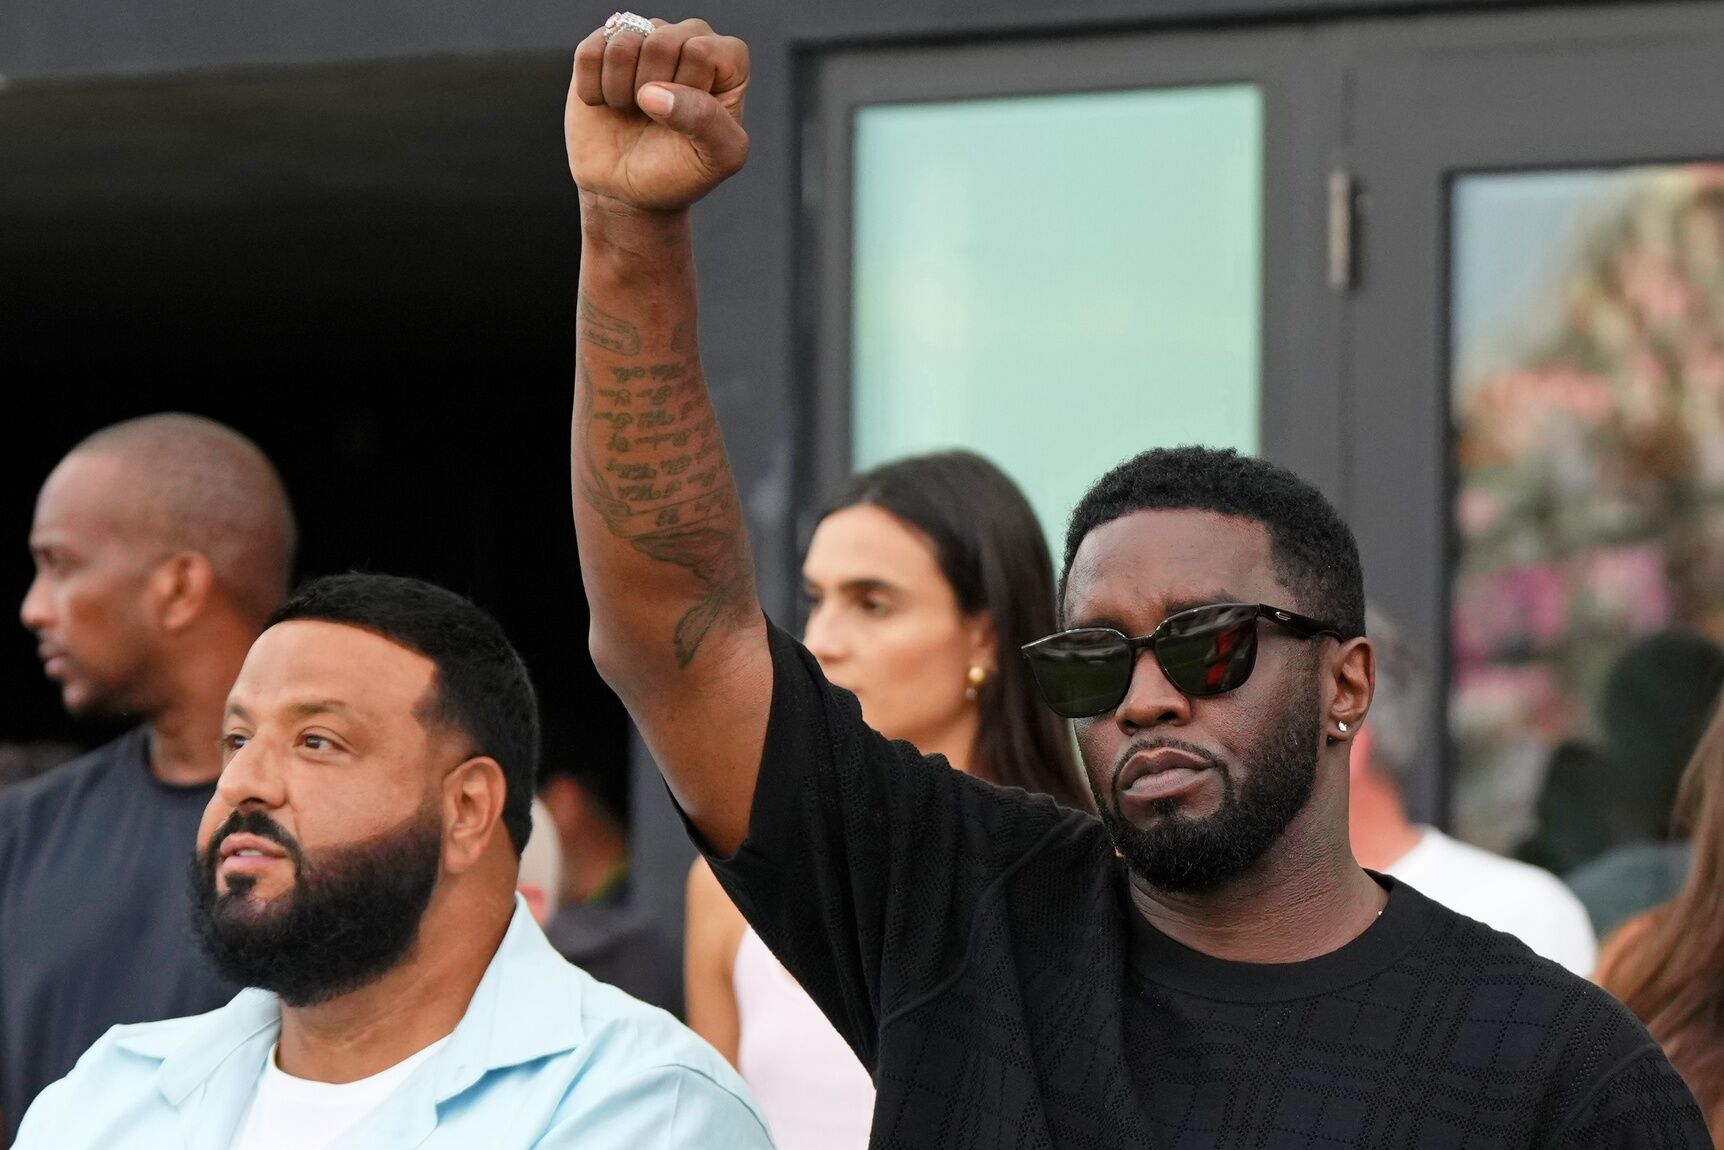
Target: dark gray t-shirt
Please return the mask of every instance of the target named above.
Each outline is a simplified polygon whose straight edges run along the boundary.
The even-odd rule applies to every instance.
[[[548,939],[563,957],[600,981],[610,983],[632,996],[683,1018],[684,1012],[682,956],[678,945],[634,905],[626,882],[605,899],[588,903],[564,905],[544,928]]]
[[[214,791],[213,784],[174,787],[155,778],[149,770],[147,733],[140,729],[27,783],[0,792],[0,1105],[9,1144],[33,1098],[46,1086],[66,1074],[82,1053],[112,1025],[203,1013],[226,1003],[238,989],[216,975],[200,951],[191,927],[188,871],[200,818]]]

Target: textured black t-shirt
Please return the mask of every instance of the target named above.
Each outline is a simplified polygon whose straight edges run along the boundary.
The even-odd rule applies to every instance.
[[[148,768],[148,734],[140,729],[27,783],[0,792],[0,1101],[9,1143],[29,1104],[44,1087],[66,1074],[81,1054],[112,1025],[203,1013],[228,1001],[238,989],[217,976],[199,951],[191,926],[188,871],[202,814],[213,793],[213,784],[174,787],[155,778]]]
[[[809,654],[774,628],[775,695],[747,841],[733,858],[711,861],[745,915],[871,1069],[877,1088],[873,1147],[1282,1150],[1350,1147],[1482,1150],[1528,1147],[1618,1148],[1711,1147],[1695,1100],[1645,1031],[1616,1000],[1516,942],[1389,880],[1386,911],[1356,940],[1330,955],[1284,966],[1225,962],[1188,949],[1156,931],[1128,903],[1124,872],[1099,821],[1043,798],[982,783],[869,731],[852,696],[826,684]]]

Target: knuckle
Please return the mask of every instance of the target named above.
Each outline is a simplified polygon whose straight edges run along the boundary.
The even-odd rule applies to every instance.
[[[727,138],[712,149],[709,161],[717,177],[723,179],[733,175],[744,167],[749,153],[749,140],[745,134],[739,133],[735,136]]]
[[[577,68],[597,66],[603,59],[605,46],[603,41],[589,38],[581,43],[577,48],[574,54],[574,63]]]
[[[673,37],[655,34],[644,39],[640,51],[640,59],[643,65],[650,65],[663,69],[674,67],[679,54],[679,46]]]
[[[620,64],[631,59],[635,54],[630,43],[631,37],[625,33],[614,37],[608,41],[601,42],[601,50],[602,58],[607,65]]]

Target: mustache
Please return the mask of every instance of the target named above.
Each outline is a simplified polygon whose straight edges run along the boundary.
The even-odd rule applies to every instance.
[[[203,864],[212,874],[219,857],[219,848],[226,838],[237,833],[247,833],[273,841],[286,851],[297,871],[303,867],[303,853],[295,837],[261,810],[241,811],[236,810],[216,829],[202,855]]]
[[[1225,771],[1225,763],[1212,752],[1185,741],[1163,736],[1141,736],[1130,741],[1118,755],[1109,779],[1110,787],[1116,787],[1120,774],[1133,757],[1144,752],[1160,749],[1172,749],[1192,755],[1204,761],[1208,766]]]

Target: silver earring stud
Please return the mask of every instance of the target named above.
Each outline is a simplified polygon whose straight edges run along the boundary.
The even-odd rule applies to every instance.
[[[1349,724],[1344,721],[1338,721],[1337,724],[1339,730],[1342,734],[1349,732]]]

